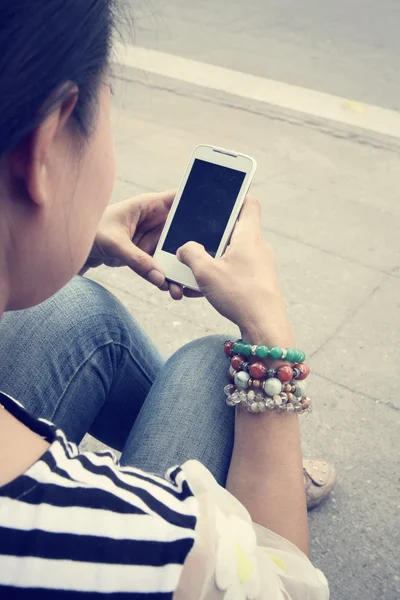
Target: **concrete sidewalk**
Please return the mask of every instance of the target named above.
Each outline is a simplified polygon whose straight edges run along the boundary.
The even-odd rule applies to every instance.
[[[259,166],[252,192],[261,200],[263,232],[273,244],[299,347],[307,349],[313,372],[311,387],[316,411],[303,421],[304,455],[328,459],[337,465],[340,479],[332,499],[310,515],[313,560],[328,575],[334,600],[400,599],[399,559],[400,533],[399,463],[400,399],[398,394],[400,273],[400,185],[400,155],[380,141],[360,144],[300,124],[251,113],[251,107],[233,108],[140,83],[118,82],[113,112],[119,171],[113,201],[143,192],[176,187],[193,147],[199,142],[211,143],[249,153],[257,159]],[[127,306],[167,356],[192,338],[217,332],[232,331],[232,326],[216,314],[202,299],[176,303],[125,269],[100,268],[88,275],[113,291]]]

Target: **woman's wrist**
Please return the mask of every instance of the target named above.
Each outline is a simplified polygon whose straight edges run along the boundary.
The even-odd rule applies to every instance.
[[[288,321],[276,321],[272,323],[259,323],[255,322],[240,328],[242,338],[245,343],[249,344],[273,346],[288,347],[294,347],[295,345],[293,332]]]
[[[275,346],[283,348],[294,348],[295,344],[294,335],[289,323],[288,319],[284,320],[275,320],[271,323],[270,319],[268,319],[269,323],[255,321],[245,327],[240,328],[242,341],[247,344],[258,345],[265,345],[270,348]],[[269,368],[276,368],[285,362],[285,361],[268,358],[263,361]]]
[[[269,298],[264,307],[257,306],[258,310],[248,312],[251,316],[239,324],[239,328],[244,342],[259,345],[287,347],[295,347],[294,337],[283,297],[280,293]]]
[[[299,419],[297,414],[289,414],[272,411],[259,415],[250,414],[241,404],[236,408],[235,419],[235,423],[234,440],[237,452],[240,454],[241,452],[248,453],[253,444],[255,446],[251,453],[255,453],[261,439],[265,439],[266,432],[278,430],[285,430],[292,429],[295,434],[299,425]],[[254,438],[257,434],[258,439]]]

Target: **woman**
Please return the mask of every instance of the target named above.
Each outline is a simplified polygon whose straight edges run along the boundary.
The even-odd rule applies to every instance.
[[[81,269],[88,255],[87,267],[100,263],[105,254],[126,263],[164,290],[165,279],[149,255],[173,196],[164,193],[132,204],[108,210],[91,253],[95,231],[111,194],[114,178],[114,163],[109,120],[110,93],[107,72],[113,24],[112,0],[64,0],[0,2],[0,303],[3,367],[1,388],[21,401],[25,407],[5,393],[0,394],[0,598],[23,598],[37,594],[44,598],[118,597],[328,599],[326,579],[307,559],[308,535],[298,417],[294,410],[272,409],[256,416],[237,403],[236,412],[223,401],[227,373],[222,340],[218,336],[189,344],[164,364],[156,350],[113,297],[91,282],[79,277],[57,294]],[[258,202],[247,200],[225,259],[216,262],[193,242],[180,249],[178,258],[192,269],[205,297],[218,311],[238,325],[245,344],[293,347],[293,337],[276,277],[271,248],[261,239]],[[80,454],[75,445],[88,430],[122,452],[120,466],[111,454]],[[117,250],[102,237],[109,224],[127,234]],[[265,358],[259,370],[289,368],[286,363]],[[302,408],[292,393],[281,392],[290,406]],[[166,479],[152,474],[170,466]],[[187,457],[201,459],[207,467],[193,460],[177,467]],[[170,294],[179,298],[182,290],[171,285]],[[228,402],[235,405],[238,394],[229,394]],[[6,312],[37,306],[21,314]]]

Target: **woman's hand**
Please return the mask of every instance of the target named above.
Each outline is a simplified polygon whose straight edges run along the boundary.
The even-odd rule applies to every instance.
[[[128,266],[136,273],[163,291],[169,291],[172,297],[178,300],[183,296],[182,288],[178,284],[168,283],[162,270],[152,257],[154,253],[175,195],[175,191],[166,191],[168,192],[143,194],[110,206],[105,211],[97,232],[93,247],[82,271],[104,264],[111,267]]]
[[[260,205],[255,199],[248,197],[245,202],[238,222],[233,233],[230,245],[221,260],[214,260],[205,250],[203,246],[193,242],[184,245],[178,252],[178,258],[184,264],[190,267],[203,294],[219,313],[237,324],[241,330],[243,339],[250,343],[286,346],[293,345],[293,337],[283,297],[277,276],[272,248],[263,240],[260,225]]]

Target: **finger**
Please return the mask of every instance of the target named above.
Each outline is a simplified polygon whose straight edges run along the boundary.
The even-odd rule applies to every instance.
[[[182,286],[173,282],[169,282],[169,291],[172,299],[177,300],[181,300],[183,297],[183,291]]]
[[[215,260],[206,252],[204,247],[196,242],[189,242],[177,250],[177,259],[183,264],[189,267],[192,271],[195,277],[199,276],[203,272],[208,268],[211,270],[214,266],[213,262]]]
[[[141,235],[139,231],[133,238],[132,242],[136,245],[142,250],[148,254],[152,256],[156,250],[161,234],[163,230],[164,224],[162,224]]]
[[[165,191],[160,193],[160,196],[163,200],[166,206],[170,208],[176,196],[177,191],[176,187],[175,189]]]
[[[113,255],[117,257],[136,273],[157,287],[162,288],[165,283],[165,276],[162,270],[154,260],[153,258],[133,244],[128,238],[126,241],[117,243],[119,244],[114,248]]]
[[[188,298],[200,298],[204,297],[202,293],[198,291],[185,287],[183,290],[183,295]]]
[[[159,289],[162,291],[167,292],[169,291],[169,284],[167,280],[165,280],[163,284]]]
[[[260,231],[260,212],[261,214],[260,203],[253,197],[247,196],[244,203],[237,223],[234,232],[234,237],[255,235],[253,234]]]
[[[168,190],[168,191],[152,194],[144,194],[138,198],[140,198],[140,210],[139,225],[145,222],[151,228],[165,222],[165,220],[170,210],[176,195],[176,190]]]
[[[168,190],[156,193],[156,195],[159,199],[165,203],[165,205],[170,207],[172,205],[173,201],[175,198],[177,190],[175,189],[170,189],[172,190]]]
[[[153,195],[151,199],[147,203],[148,212],[158,214],[161,208],[161,213],[168,213],[172,205],[176,195],[176,190],[168,190],[168,191],[157,193]]]

